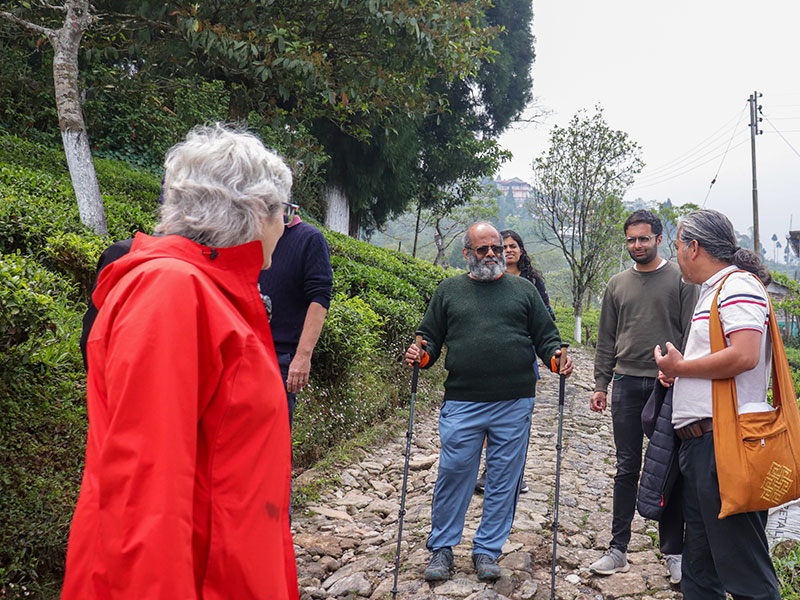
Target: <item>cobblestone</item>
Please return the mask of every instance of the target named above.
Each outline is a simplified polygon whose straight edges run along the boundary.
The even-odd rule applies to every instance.
[[[474,494],[466,519],[462,542],[454,548],[455,568],[451,581],[430,585],[421,577],[430,555],[424,546],[430,525],[430,506],[438,464],[437,411],[418,417],[414,426],[397,597],[410,600],[545,600],[550,598],[550,580],[558,407],[558,376],[544,373],[538,385],[525,473],[530,492],[520,496],[514,525],[499,560],[503,576],[493,585],[478,581],[471,563],[471,541],[480,519],[483,496]],[[589,574],[588,565],[603,554],[610,539],[614,452],[609,415],[592,413],[587,407],[592,388],[592,359],[582,348],[570,351],[577,366],[574,376],[567,380],[563,430],[563,442],[555,598],[562,600],[681,598],[679,591],[668,583],[667,572],[656,546],[656,524],[635,516],[629,554],[630,572],[606,577]],[[370,456],[342,471],[342,488],[329,491],[303,514],[294,513],[293,522],[301,600],[329,600],[337,597],[391,599],[406,432],[373,449]],[[314,477],[313,469],[301,474],[306,481]]]

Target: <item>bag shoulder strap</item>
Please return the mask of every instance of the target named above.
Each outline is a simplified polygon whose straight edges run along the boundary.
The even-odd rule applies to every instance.
[[[744,270],[738,269],[727,273],[721,281],[717,288],[711,304],[710,311],[709,329],[711,348],[712,353],[718,352],[726,348],[722,327],[721,318],[719,314],[718,300],[722,288],[729,276],[735,273],[744,273]]]
[[[788,398],[791,402],[795,402],[794,387],[779,328],[770,297],[762,281],[754,274],[750,273],[764,289],[769,311],[769,323],[765,333],[769,333],[772,350],[772,378],[773,400],[774,406],[782,406],[784,398]],[[726,348],[718,306],[718,297],[725,282],[730,275],[740,272],[747,273],[750,272],[738,269],[727,274],[720,283],[713,298],[710,310],[710,320],[709,329],[712,354]]]

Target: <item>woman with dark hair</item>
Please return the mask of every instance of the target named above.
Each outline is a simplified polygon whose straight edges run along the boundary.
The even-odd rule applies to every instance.
[[[510,229],[501,231],[506,262],[506,273],[523,277],[535,285],[551,317],[555,321],[555,315],[549,301],[549,297],[545,288],[544,278],[541,272],[533,266],[527,253],[522,239],[515,231]]]

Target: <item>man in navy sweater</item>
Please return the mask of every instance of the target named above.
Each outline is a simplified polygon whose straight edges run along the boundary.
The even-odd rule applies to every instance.
[[[259,277],[260,293],[270,298],[272,307],[270,325],[278,361],[285,384],[289,406],[289,416],[291,425],[297,394],[308,382],[312,352],[317,342],[330,304],[333,278],[328,247],[323,234],[316,228],[304,222],[295,214],[289,214],[289,222],[274,251],[272,265],[268,270],[262,271]]]

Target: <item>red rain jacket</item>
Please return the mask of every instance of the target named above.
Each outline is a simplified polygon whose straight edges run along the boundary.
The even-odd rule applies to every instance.
[[[88,406],[89,426],[85,470],[70,534],[62,599],[234,600],[255,599],[296,600],[298,596],[296,568],[289,523],[291,453],[287,404],[266,315],[256,284],[263,259],[261,244],[255,241],[238,247],[211,249],[179,236],[151,237],[138,233],[130,253],[102,270],[93,299],[100,311],[88,341]]]

